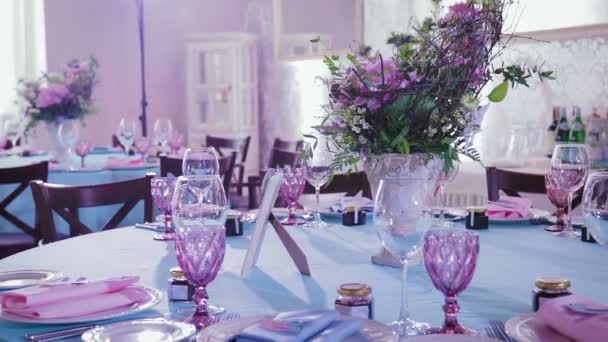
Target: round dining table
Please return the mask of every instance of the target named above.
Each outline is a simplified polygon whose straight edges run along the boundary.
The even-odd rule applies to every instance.
[[[359,282],[369,284],[373,290],[375,319],[387,323],[398,316],[400,301],[400,273],[398,269],[371,264],[370,259],[380,248],[372,219],[364,226],[350,227],[342,226],[339,221],[328,220],[332,224],[327,229],[313,229],[301,227],[286,227],[288,231],[306,255],[310,266],[311,277],[300,274],[273,230],[269,228],[265,235],[257,265],[245,279],[239,275],[254,226],[246,224],[244,236],[227,237],[225,257],[221,271],[208,288],[211,303],[226,307],[227,312],[247,316],[310,308],[333,308],[337,296],[336,289],[342,283]],[[544,230],[544,225],[519,224],[491,224],[488,230],[477,231],[480,237],[480,252],[474,277],[470,285],[458,298],[461,310],[458,316],[462,324],[482,332],[490,320],[506,321],[514,316],[532,312],[532,292],[536,277],[549,275],[566,277],[572,281],[572,292],[584,295],[601,302],[608,302],[606,287],[608,280],[608,249],[595,244],[558,237]],[[72,238],[42,246],[0,260],[0,272],[16,270],[35,269],[56,270],[72,278],[85,277],[92,280],[125,275],[138,275],[142,285],[159,289],[166,295],[170,268],[177,265],[173,242],[153,241],[154,232],[133,227],[127,227]],[[413,319],[428,322],[435,326],[441,325],[443,318],[442,305],[445,298],[432,284],[424,265],[413,265],[408,272],[408,295],[410,313]],[[20,341],[26,333],[44,332],[65,327],[24,324],[0,320],[0,336],[3,340]],[[182,317],[185,309],[191,307],[191,303],[179,304],[168,301],[166,297],[153,309],[124,319],[161,316]],[[460,224],[455,229],[464,229],[464,225]]]

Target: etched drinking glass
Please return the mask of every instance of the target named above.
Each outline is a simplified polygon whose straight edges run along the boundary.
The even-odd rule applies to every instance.
[[[174,177],[154,177],[151,181],[151,193],[156,205],[163,216],[164,228],[164,232],[161,234],[156,234],[154,237],[155,240],[163,241],[174,240],[175,238],[174,230],[172,222],[172,202],[174,191],[176,181]]]
[[[477,234],[464,230],[433,230],[426,233],[423,252],[425,266],[434,286],[446,296],[443,308],[445,315],[443,327],[429,329],[426,333],[435,334],[456,334],[477,335],[476,331],[463,327],[458,323],[457,314],[460,309],[456,296],[467,288],[473,277],[479,251],[479,238]]]
[[[306,181],[305,178],[305,169],[301,168],[284,168],[282,171],[284,177],[279,191],[280,197],[287,203],[288,217],[282,220],[281,223],[287,225],[301,225],[305,223],[304,219],[296,217],[297,202],[303,192]]]
[[[208,294],[206,288],[216,277],[224,260],[225,248],[225,231],[226,213],[228,204],[222,183],[218,175],[205,175],[201,176],[182,176],[177,179],[172,208],[173,220],[175,225],[176,253],[179,266],[183,271],[187,280],[196,288],[194,296],[195,308],[193,316],[187,320],[199,329],[207,327],[212,323],[211,316],[208,306]]]
[[[563,190],[560,185],[561,183],[560,179],[561,173],[550,171],[545,174],[545,185],[547,196],[552,204],[556,207],[556,224],[551,226],[545,227],[545,230],[552,232],[563,232],[566,228],[565,221],[566,213],[566,209],[568,205],[568,192]]]

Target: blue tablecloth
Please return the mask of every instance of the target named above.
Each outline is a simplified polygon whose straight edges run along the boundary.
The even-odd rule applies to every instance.
[[[86,170],[69,171],[53,169],[49,172],[49,183],[73,185],[84,185],[110,183],[144,176],[148,172],[158,172],[158,167],[145,167],[129,169],[106,170],[102,169],[109,157],[134,158],[139,157],[128,157],[121,153],[105,153],[101,154],[92,154],[86,157]],[[28,188],[8,206],[7,210],[32,226],[34,221],[34,205],[30,189]],[[80,216],[84,224],[94,229],[102,226],[111,218],[121,205],[113,205],[99,208],[81,209]],[[49,159],[49,154],[29,157],[23,157],[13,156],[0,158],[0,168],[5,168],[25,165]],[[125,219],[122,224],[126,226],[135,224],[143,219],[143,203],[139,203]],[[0,232],[20,232],[19,229],[4,219],[0,217]],[[69,229],[67,223],[57,215],[55,215],[56,225],[59,232],[68,233]],[[18,185],[1,185],[0,190],[0,200],[15,189]],[[78,166],[78,160],[76,160],[74,164]]]
[[[362,282],[371,285],[375,301],[376,320],[387,322],[397,317],[400,303],[400,270],[370,264],[370,256],[377,252],[379,245],[372,224],[356,228],[345,227],[336,223],[326,229],[287,228],[306,254],[311,267],[312,277],[303,276],[298,273],[274,232],[269,230],[263,245],[257,267],[248,278],[243,279],[239,276],[252,228],[246,227],[246,236],[228,238],[226,254],[221,273],[209,287],[211,302],[227,307],[228,311],[248,315],[315,307],[333,307],[338,284],[349,282]],[[506,320],[516,315],[531,312],[531,293],[536,277],[544,275],[558,275],[568,277],[572,282],[572,290],[608,303],[606,287],[608,280],[608,250],[597,245],[556,237],[543,230],[543,226],[519,225],[492,225],[490,230],[479,232],[481,244],[478,264],[474,278],[468,289],[458,298],[462,309],[458,317],[465,326],[482,330],[490,319]],[[166,293],[169,270],[176,262],[173,243],[158,242],[152,239],[153,232],[131,228],[124,228],[70,239],[40,247],[0,260],[0,271],[39,268],[57,270],[71,276],[84,276],[93,279],[132,274],[140,276],[142,284],[160,289]],[[442,323],[442,311],[443,295],[434,288],[423,265],[411,267],[408,278],[410,311],[412,318],[438,325]],[[0,321],[0,335],[7,340],[20,340],[25,333],[47,331],[58,327],[26,325]],[[175,312],[184,306],[170,303],[165,299],[154,309],[144,315],[153,316]]]

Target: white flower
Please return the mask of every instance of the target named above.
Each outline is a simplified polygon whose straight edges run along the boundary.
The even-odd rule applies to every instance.
[[[362,145],[367,143],[367,139],[363,136],[360,135],[358,138],[359,143],[362,144]]]
[[[353,126],[352,128],[352,132],[353,131],[356,133],[360,133],[361,129],[358,127],[357,126]]]

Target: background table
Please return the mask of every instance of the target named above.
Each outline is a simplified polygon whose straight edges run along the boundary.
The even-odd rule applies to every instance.
[[[116,157],[133,159],[139,157],[135,156],[128,157],[123,153],[100,153],[86,156],[86,166],[91,170],[79,171],[69,171],[58,169],[50,169],[48,181],[52,183],[72,185],[85,185],[110,183],[144,176],[148,172],[158,172],[158,166],[117,169],[102,169],[109,157]],[[33,226],[34,220],[34,205],[30,188],[28,188],[7,207],[9,211],[29,224]],[[103,226],[114,214],[120,208],[120,204],[104,207],[81,210],[81,218],[84,224],[92,228]],[[0,168],[6,168],[26,165],[50,159],[50,154],[27,157],[13,156],[0,158]],[[123,225],[132,225],[143,220],[143,202],[138,204],[124,220]],[[0,232],[21,232],[18,228],[0,217]],[[58,232],[69,233],[69,227],[59,216],[55,215]],[[3,198],[15,189],[18,185],[1,185],[0,190],[0,198]]]
[[[387,322],[397,317],[400,303],[400,270],[370,264],[370,258],[380,247],[372,224],[356,228],[344,227],[335,222],[327,229],[317,230],[288,226],[289,231],[307,255],[312,273],[312,277],[300,276],[272,229],[267,232],[257,267],[245,280],[239,276],[252,228],[247,225],[245,237],[228,237],[224,263],[221,272],[209,288],[211,302],[225,307],[230,312],[251,315],[307,308],[333,307],[338,284],[349,282],[361,282],[372,285],[376,319]],[[458,298],[462,309],[458,317],[464,325],[479,330],[484,328],[490,319],[506,320],[516,315],[531,311],[531,293],[536,277],[544,275],[557,275],[570,278],[574,292],[592,297],[599,301],[608,302],[608,293],[605,285],[608,281],[608,250],[597,245],[556,237],[543,230],[543,226],[519,225],[492,225],[489,231],[479,231],[481,245],[477,269],[470,287]],[[58,270],[69,276],[85,276],[92,279],[134,274],[140,276],[142,284],[160,289],[166,293],[169,269],[177,264],[174,251],[174,244],[152,240],[153,232],[131,228],[125,228],[82,236],[43,246],[0,260],[0,271],[38,268]],[[410,267],[408,278],[410,311],[412,318],[438,325],[442,323],[443,294],[434,289],[423,265]],[[0,321],[0,333],[7,340],[18,340],[26,333],[46,331],[52,328]],[[184,306],[168,302],[165,298],[156,308],[144,315],[155,316],[175,312]]]

